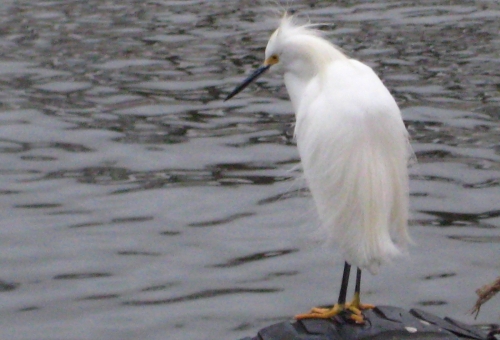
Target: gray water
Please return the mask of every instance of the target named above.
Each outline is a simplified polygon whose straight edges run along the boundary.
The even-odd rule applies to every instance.
[[[279,15],[271,1],[18,1],[0,6],[0,290],[0,338],[13,340],[160,339],[237,339],[317,305],[335,302],[339,287],[343,261],[334,250],[320,246],[313,235],[317,221],[311,199],[301,179],[298,154],[290,133],[294,118],[280,75],[268,74],[227,104],[221,100],[248,72],[262,62],[264,47]],[[475,290],[500,275],[500,8],[495,1],[355,1],[295,1],[291,7],[305,20],[335,24],[324,28],[327,38],[375,69],[399,102],[419,163],[411,168],[412,236],[415,242],[409,256],[384,267],[378,276],[365,275],[362,291],[365,302],[415,308],[475,324],[500,323],[499,296],[483,306],[477,321],[468,312],[476,302]]]

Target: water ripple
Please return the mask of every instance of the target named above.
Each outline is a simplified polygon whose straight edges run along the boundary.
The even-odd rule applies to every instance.
[[[500,217],[500,210],[496,210],[483,212],[479,213],[469,213],[447,212],[441,211],[421,210],[420,212],[437,217],[437,219],[433,223],[437,224],[441,227],[467,227],[474,226],[477,228],[494,229],[500,227],[493,225],[489,225],[481,222],[481,220],[491,218]]]
[[[293,132],[294,115],[281,75],[268,73],[233,100],[223,103],[223,97],[253,69],[262,63],[266,41],[276,25],[276,5],[269,1],[66,1],[48,0],[41,2],[22,0],[0,3],[0,197],[2,212],[0,223],[2,318],[9,327],[0,328],[0,339],[37,338],[64,339],[74,337],[116,339],[132,334],[140,338],[238,339],[308,307],[331,300],[332,282],[340,282],[342,264],[335,247],[312,247],[307,240],[318,222],[311,197],[302,178]],[[477,322],[463,313],[471,307],[471,296],[497,271],[500,224],[498,193],[500,178],[499,114],[500,12],[494,1],[458,2],[435,0],[429,2],[367,1],[332,2],[324,0],[286,3],[305,21],[329,23],[320,29],[349,55],[372,66],[399,103],[418,161],[411,169],[411,234],[417,244],[409,250],[411,257],[388,267],[367,285],[372,302],[406,306],[421,305],[431,312],[473,323]],[[495,305],[485,304],[479,322],[497,322]]]
[[[238,219],[247,217],[255,215],[255,213],[246,212],[242,212],[242,213],[235,214],[221,219],[208,221],[192,223],[187,226],[194,227],[202,227],[215,226],[227,223],[232,222]]]
[[[90,272],[88,273],[77,273],[59,274],[53,277],[54,280],[78,280],[85,279],[102,278],[109,277],[113,275],[111,273],[95,272]]]
[[[245,256],[234,258],[226,262],[221,264],[211,265],[211,267],[218,268],[225,268],[238,266],[246,264],[251,262],[263,260],[265,259],[277,257],[294,253],[300,250],[297,249],[283,249],[279,250],[275,250],[257,253]]]
[[[0,280],[0,292],[5,292],[12,291],[20,287],[20,283],[12,282],[7,282],[2,280],[1,282]]]
[[[142,300],[124,301],[123,304],[126,305],[138,306],[157,305],[171,304],[176,303],[185,302],[202,299],[211,298],[227,295],[242,294],[262,294],[275,293],[284,290],[280,288],[225,288],[223,289],[214,289],[201,291],[196,293],[188,294],[183,296],[172,298],[153,300]]]
[[[493,244],[500,243],[500,236],[480,236],[460,235],[450,235],[447,237],[453,240],[456,240],[473,243],[486,243]]]

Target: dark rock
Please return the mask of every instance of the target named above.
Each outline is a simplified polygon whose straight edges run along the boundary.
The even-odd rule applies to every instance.
[[[402,339],[451,340],[468,339],[487,340],[487,334],[476,328],[449,318],[442,319],[435,315],[414,308],[408,312],[400,308],[388,306],[379,306],[371,310],[364,311],[365,323],[361,325],[356,324],[340,316],[329,319],[307,319],[290,322],[281,322],[261,329],[256,337],[252,338],[248,337],[240,340],[395,340]]]

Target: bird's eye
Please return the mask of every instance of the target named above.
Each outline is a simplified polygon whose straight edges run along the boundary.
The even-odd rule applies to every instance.
[[[273,65],[278,63],[279,62],[279,58],[278,55],[274,54],[272,55],[268,58],[266,59],[265,64],[266,65]]]

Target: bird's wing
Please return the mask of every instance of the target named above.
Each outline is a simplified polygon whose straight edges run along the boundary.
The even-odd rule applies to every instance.
[[[306,90],[303,96],[314,99],[301,102],[297,114],[296,138],[305,174],[326,232],[340,244],[346,257],[352,263],[376,271],[377,265],[400,252],[393,241],[393,237],[403,244],[408,240],[407,228],[408,192],[407,165],[408,151],[407,134],[397,104],[381,81],[369,67],[354,60],[334,62],[327,70],[326,76],[319,77]]]

